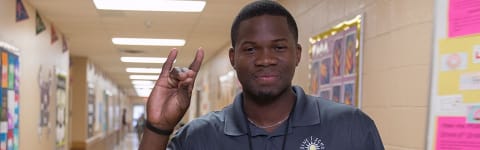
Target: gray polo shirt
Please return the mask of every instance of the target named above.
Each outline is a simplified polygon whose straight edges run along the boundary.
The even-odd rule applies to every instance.
[[[285,149],[290,150],[384,150],[384,148],[380,137],[373,121],[365,114],[358,109],[350,106],[311,96],[305,94],[302,88],[294,86],[293,89],[296,93],[297,99],[293,117],[290,121],[288,132],[286,136]],[[235,99],[233,103],[220,111],[213,112],[194,120],[182,128],[172,139],[168,147],[174,150],[249,150],[249,143],[246,124],[242,108],[242,97],[240,93]],[[280,150],[284,141],[286,121],[272,133],[268,133],[261,129],[249,123],[251,135],[252,146],[254,150]]]

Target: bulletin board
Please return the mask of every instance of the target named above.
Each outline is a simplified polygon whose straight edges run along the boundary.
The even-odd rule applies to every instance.
[[[87,137],[90,138],[94,136],[95,132],[94,128],[96,123],[96,114],[95,95],[95,88],[93,84],[88,84],[87,92],[88,90],[87,97],[87,133]]]
[[[347,20],[310,39],[311,44],[309,54],[311,59],[310,70],[310,91],[312,95],[318,96],[341,103],[359,107],[360,105],[360,93],[361,81],[360,83],[361,69],[361,33],[362,15],[359,15],[350,20]]]
[[[432,76],[430,96],[428,138],[427,149],[432,150],[449,150],[453,149],[472,150],[477,150],[480,146],[480,27],[480,11],[474,11],[480,9],[480,1],[476,0],[444,0],[440,1],[435,1],[435,20],[433,49]]]
[[[0,149],[17,150],[19,141],[19,86],[20,82],[19,73],[19,50],[16,48],[6,43],[0,41],[0,59],[1,65],[0,70],[1,70],[0,107]]]

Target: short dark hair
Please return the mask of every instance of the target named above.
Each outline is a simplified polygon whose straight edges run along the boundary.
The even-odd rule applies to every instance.
[[[278,3],[274,1],[268,0],[258,0],[247,5],[243,8],[242,9],[236,17],[232,25],[231,30],[231,37],[232,47],[235,47],[236,40],[237,40],[239,25],[242,21],[258,16],[265,15],[282,16],[286,18],[287,20],[288,25],[289,29],[294,36],[295,42],[298,42],[298,30],[296,22],[293,17],[288,10]]]

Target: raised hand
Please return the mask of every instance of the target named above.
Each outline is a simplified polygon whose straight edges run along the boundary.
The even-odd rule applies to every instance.
[[[184,115],[189,106],[192,92],[196,76],[200,68],[204,54],[203,49],[199,48],[196,53],[195,58],[188,68],[177,68],[179,67],[172,68],[173,63],[177,55],[178,52],[175,48],[171,51],[165,63],[162,68],[162,70],[148,99],[147,104],[147,119],[153,126],[171,131]]]

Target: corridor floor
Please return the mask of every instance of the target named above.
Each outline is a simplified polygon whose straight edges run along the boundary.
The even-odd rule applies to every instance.
[[[129,133],[128,133],[120,144],[115,146],[114,150],[138,150],[139,142],[137,138],[137,134],[133,132]]]

